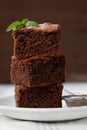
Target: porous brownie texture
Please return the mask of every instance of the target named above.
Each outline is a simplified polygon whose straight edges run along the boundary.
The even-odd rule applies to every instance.
[[[16,106],[18,107],[33,108],[51,108],[62,107],[62,101],[61,99],[63,86],[60,84],[56,84],[58,85],[54,85],[42,87],[43,86],[39,87],[34,87],[34,88],[32,87],[28,88],[30,87],[25,87],[21,85],[16,85],[15,90],[15,96]]]
[[[61,30],[60,32],[61,28],[60,25],[56,24],[46,23],[42,24],[39,24],[39,27],[29,27],[25,28],[27,27],[17,30],[15,30],[12,32],[12,36],[14,40],[14,56],[18,58],[18,59],[22,59],[29,58],[35,56],[41,55],[48,56],[57,56],[59,55],[61,51],[59,41],[61,34]]]
[[[61,82],[64,82],[65,80],[65,57],[62,55],[61,55],[57,57],[35,57],[22,60],[18,60],[17,58],[13,56],[11,60],[12,60],[11,65],[11,80],[14,84],[19,85],[21,85],[29,87],[44,86]]]

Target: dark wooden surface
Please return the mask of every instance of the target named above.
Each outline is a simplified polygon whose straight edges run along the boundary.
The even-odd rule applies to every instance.
[[[61,24],[62,28],[62,32],[61,43],[64,55],[65,55],[67,60],[66,75],[66,81],[87,81],[87,1],[85,0],[60,0],[62,1],[54,0],[17,0],[4,0],[0,2],[0,83],[10,83],[10,58],[12,54],[13,56],[13,41],[11,37],[11,33],[6,33],[5,30],[8,25],[13,21],[18,20],[20,20],[24,18],[29,18],[30,20],[34,20],[38,22],[38,23],[49,22],[57,23]]]

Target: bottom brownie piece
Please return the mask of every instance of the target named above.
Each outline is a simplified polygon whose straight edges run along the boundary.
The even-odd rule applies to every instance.
[[[58,85],[54,85],[42,87],[27,87],[19,85],[16,85],[15,90],[15,96],[16,106],[18,107],[33,108],[51,108],[62,107],[62,101],[61,99],[63,86],[60,84],[56,84]]]

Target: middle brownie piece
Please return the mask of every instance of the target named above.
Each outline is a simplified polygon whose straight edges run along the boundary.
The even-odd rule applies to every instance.
[[[65,57],[62,55],[61,55],[57,57],[36,57],[20,60],[17,59],[17,58],[13,56],[12,58],[11,69],[11,78],[12,82],[19,85],[23,85],[28,87],[45,86],[56,83],[57,84],[59,82],[64,82],[65,80]]]

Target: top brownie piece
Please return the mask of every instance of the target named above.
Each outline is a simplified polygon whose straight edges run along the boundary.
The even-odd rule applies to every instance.
[[[60,48],[59,41],[61,33],[60,29],[61,29],[60,25],[56,24],[46,23],[42,23],[44,24],[39,24],[39,27],[26,27],[18,30],[14,30],[12,33],[12,36],[14,40],[14,56],[19,59],[23,59],[28,58],[35,56],[41,55],[46,56],[58,56],[60,53]]]

